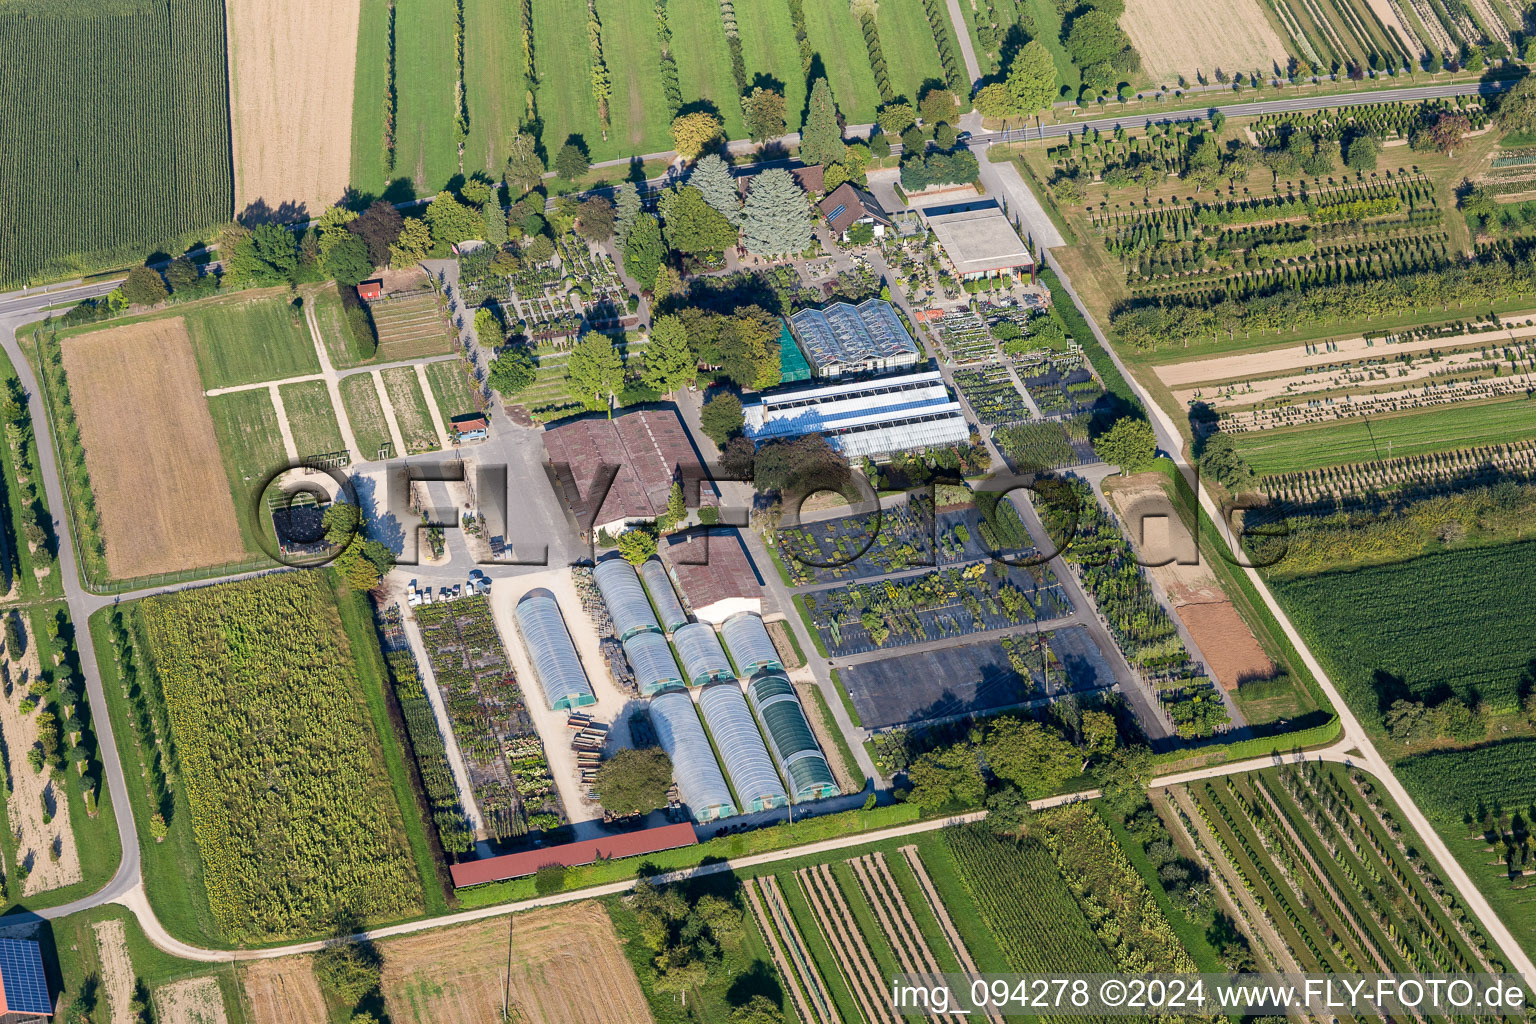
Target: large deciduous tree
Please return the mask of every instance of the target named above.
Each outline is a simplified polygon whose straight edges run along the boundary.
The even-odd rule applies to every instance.
[[[325,273],[343,286],[354,286],[372,275],[373,265],[366,243],[362,238],[348,234],[323,255],[321,265]]]
[[[659,202],[665,240],[672,249],[689,254],[721,252],[737,243],[738,230],[725,215],[708,204],[699,189],[690,185],[683,188],[664,193]]]
[[[370,259],[374,266],[383,266],[390,262],[390,249],[399,236],[403,226],[403,216],[390,202],[378,199],[365,212],[347,224],[347,229],[362,238],[367,245]]]
[[[148,306],[164,301],[170,294],[159,272],[147,266],[140,266],[132,269],[120,287],[123,297],[130,304]]]
[[[515,200],[541,185],[544,170],[543,163],[537,152],[537,142],[533,135],[520,131],[514,138],[510,146],[505,172],[505,179],[509,193]]]
[[[1011,108],[1005,115],[1027,115],[1049,107],[1056,98],[1058,86],[1057,70],[1049,52],[1039,40],[1032,40],[1020,49],[1011,63],[1006,81],[1007,89],[1012,101]]]
[[[672,783],[672,764],[668,755],[658,747],[640,749],[623,749],[602,763],[596,774],[594,793],[604,809],[618,816],[645,814],[666,806],[668,792]]]
[[[582,202],[577,208],[575,227],[578,234],[591,241],[600,243],[608,240],[614,235],[615,225],[615,213],[613,204],[607,199],[602,197],[593,197]]]
[[[1143,419],[1127,416],[1118,420],[1104,433],[1093,440],[1094,451],[1101,461],[1118,466],[1124,474],[1135,473],[1151,464],[1156,454],[1156,440],[1151,424]]]
[[[438,194],[426,208],[424,217],[431,230],[433,241],[443,245],[455,245],[461,242],[478,238],[483,234],[484,222],[479,211],[460,202],[451,192],[444,190]]]
[[[684,160],[693,160],[722,135],[723,126],[719,117],[706,111],[696,111],[674,118],[671,128],[675,149]]]
[[[754,254],[769,256],[797,254],[809,247],[812,235],[812,218],[809,198],[790,174],[782,168],[773,168],[756,175],[749,189],[743,212],[743,230],[746,248]]]
[[[660,265],[665,254],[659,224],[653,215],[641,212],[637,215],[625,241],[624,252],[624,269],[644,289],[654,284]]]
[[[742,99],[744,122],[750,138],[754,141],[761,142],[780,137],[786,133],[786,110],[784,96],[775,90],[758,87]]]
[[[719,447],[723,447],[730,438],[742,434],[744,428],[743,407],[739,398],[733,393],[726,391],[718,394],[705,403],[701,410],[701,426],[705,434]]]

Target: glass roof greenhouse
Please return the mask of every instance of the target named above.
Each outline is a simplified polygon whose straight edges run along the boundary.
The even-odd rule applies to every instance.
[[[641,695],[647,696],[668,688],[685,686],[668,641],[658,632],[645,631],[634,634],[623,641],[623,648],[633,670]]]
[[[650,709],[652,724],[660,744],[672,760],[674,778],[683,801],[696,821],[702,822],[735,815],[736,809],[689,692],[670,691],[651,698]]]
[[[839,793],[835,778],[818,745],[794,688],[787,678],[779,675],[766,675],[750,683],[747,691],[762,723],[776,761],[790,783],[791,795],[796,802],[833,796]]]
[[[724,764],[726,773],[745,812],[763,810],[787,804],[788,796],[762,738],[755,720],[738,684],[733,681],[710,685],[699,692],[698,703]]]
[[[874,369],[914,364],[919,358],[919,350],[889,302],[881,299],[869,299],[857,306],[844,302],[835,303],[823,309],[801,309],[790,316],[789,323],[806,356],[819,375],[833,375],[863,369]]]
[[[689,621],[674,589],[666,568],[658,558],[652,558],[640,567],[640,573],[653,604],[655,611],[659,614],[662,626],[670,634]]]
[[[749,677],[763,670],[782,671],[783,665],[760,616],[750,612],[741,612],[727,619],[721,626],[721,633],[730,656],[743,677]]]
[[[622,641],[642,631],[661,632],[661,626],[657,620],[646,592],[633,566],[622,558],[610,558],[598,562],[594,569],[594,578],[614,625],[615,634]]]
[[[757,443],[821,432],[830,444],[849,457],[875,456],[969,442],[970,429],[959,403],[952,399],[939,371],[926,371],[859,382],[766,394],[743,408],[746,435]]]
[[[520,599],[514,613],[519,633],[528,652],[547,704],[551,710],[562,710],[596,703],[594,692],[582,666],[553,593],[547,589],[539,588],[530,591]]]
[[[691,623],[678,629],[672,636],[682,662],[686,677],[690,686],[700,686],[715,680],[735,679],[735,674],[713,627],[703,623]]]

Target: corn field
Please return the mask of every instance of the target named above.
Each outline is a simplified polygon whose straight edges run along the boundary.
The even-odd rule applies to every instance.
[[[0,286],[91,272],[137,263],[156,249],[176,250],[232,216],[233,197],[223,0],[142,0],[108,5],[104,11],[76,5],[12,4],[0,9],[0,93],[0,155]]]

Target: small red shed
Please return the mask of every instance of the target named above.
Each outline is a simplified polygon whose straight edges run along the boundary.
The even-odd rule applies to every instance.
[[[358,293],[360,297],[365,300],[376,300],[382,297],[382,282],[380,278],[361,282],[358,286]]]

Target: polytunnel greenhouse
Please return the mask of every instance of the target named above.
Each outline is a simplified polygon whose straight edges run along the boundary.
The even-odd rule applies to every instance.
[[[699,693],[698,704],[724,764],[725,770],[744,811],[759,811],[787,804],[788,796],[762,738],[755,720],[738,684],[731,680],[706,687]]]
[[[596,703],[594,692],[582,666],[554,595],[549,589],[539,588],[530,591],[519,600],[515,613],[518,631],[533,663],[536,677],[550,710],[562,710]]]
[[[594,578],[614,625],[615,634],[622,641],[644,631],[660,632],[661,628],[652,609],[650,601],[634,568],[626,560],[614,558],[598,562],[594,570]]]
[[[672,637],[682,662],[686,679],[690,686],[701,686],[712,681],[734,679],[735,674],[713,627],[703,623],[691,623],[678,629]]]
[[[648,631],[637,633],[623,641],[623,647],[632,669],[641,695],[648,696],[671,687],[684,687],[684,680],[667,641],[660,633]]]
[[[776,761],[789,783],[792,797],[796,802],[836,795],[838,790],[835,778],[816,741],[797,694],[788,679],[780,675],[767,675],[748,684],[748,693],[762,723]]]
[[[650,711],[653,727],[661,746],[672,760],[674,778],[683,801],[696,821],[703,822],[735,815],[736,809],[690,694],[684,691],[670,691],[651,698]]]
[[[752,612],[740,612],[725,620],[720,631],[726,647],[738,670],[744,678],[765,670],[782,671],[784,666],[760,616]]]
[[[688,617],[681,604],[665,567],[659,559],[653,558],[641,565],[640,573],[665,630],[670,634],[689,622]]]

